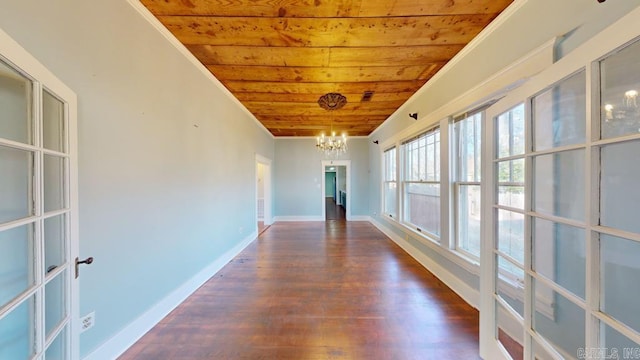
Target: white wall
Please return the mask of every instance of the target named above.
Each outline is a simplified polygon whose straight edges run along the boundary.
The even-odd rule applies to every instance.
[[[250,236],[256,225],[255,153],[274,158],[274,140],[223,89],[180,53],[126,1],[95,2],[17,0],[1,2],[0,27],[78,94],[79,156],[80,252],[82,257],[95,256],[95,263],[83,269],[80,284],[80,314],[96,311],[96,326],[81,335],[81,355],[85,356],[109,339],[193,276]]]

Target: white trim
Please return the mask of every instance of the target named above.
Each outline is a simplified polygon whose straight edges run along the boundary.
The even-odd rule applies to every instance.
[[[127,0],[127,2],[165,38],[171,45],[197,68],[207,78],[241,109],[254,121],[256,125],[273,139],[276,138],[255,116],[199,61],[161,22],[138,0]]]
[[[370,216],[364,215],[352,215],[349,221],[367,221],[371,222],[372,220]]]
[[[419,250],[383,224],[372,218],[370,222],[411,256],[419,262],[424,267],[439,279],[466,302],[473,307],[478,309],[480,304],[480,296],[479,291],[473,288],[461,280],[447,269],[434,261],[423,252]]]
[[[326,220],[323,216],[277,216],[275,217],[274,218],[274,222],[310,222],[317,221],[321,222]]]
[[[254,232],[237,245],[220,256],[215,261],[199,272],[144,313],[84,358],[86,360],[116,359],[130,347],[201,286],[219,271],[230,261],[240,253],[257,238],[257,232]]]

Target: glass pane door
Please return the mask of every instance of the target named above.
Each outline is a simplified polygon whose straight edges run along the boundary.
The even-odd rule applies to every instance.
[[[637,187],[640,172],[637,157],[640,152],[640,104],[637,98],[640,85],[640,40],[636,39],[600,58],[573,68],[549,72],[533,86],[520,88],[487,110],[486,155],[483,162],[487,180],[483,188],[484,211],[491,220],[483,224],[481,292],[481,352],[486,359],[511,359],[640,358],[640,292],[635,285],[640,275],[640,228],[637,215],[640,199]]]
[[[70,359],[71,310],[70,295],[73,268],[70,254],[69,207],[69,160],[67,126],[68,119],[65,113],[65,103],[38,83],[5,62],[0,60],[0,359]]]

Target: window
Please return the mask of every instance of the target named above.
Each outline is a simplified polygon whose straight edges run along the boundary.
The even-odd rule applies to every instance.
[[[477,259],[480,255],[480,232],[481,210],[480,196],[481,188],[480,184],[481,178],[481,127],[483,112],[477,112],[475,114],[462,116],[453,124],[454,138],[454,151],[452,159],[455,163],[454,168],[454,184],[455,244],[457,249]]]
[[[403,143],[405,176],[403,180],[404,202],[404,222],[421,232],[425,231],[439,237],[441,224],[440,207],[440,132],[438,127]]]
[[[383,198],[383,211],[385,215],[393,218],[397,218],[397,154],[396,147],[394,147],[385,151],[383,157],[384,161],[383,178],[384,197]]]

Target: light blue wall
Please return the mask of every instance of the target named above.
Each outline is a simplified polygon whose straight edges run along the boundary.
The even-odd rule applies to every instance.
[[[256,176],[255,153],[274,158],[274,141],[244,110],[181,54],[126,1],[106,1],[94,2],[17,0],[1,2],[0,27],[77,93],[79,105],[79,157],[80,255],[96,257],[92,266],[84,268],[80,281],[80,313],[96,312],[96,326],[81,335],[81,355],[86,356],[193,276],[250,235],[256,227]]]
[[[304,216],[323,217],[322,210],[321,182],[323,177],[322,160],[332,160],[324,157],[315,148],[315,139],[311,138],[275,139],[275,147],[274,180],[275,216]],[[369,140],[365,138],[354,138],[349,140],[347,153],[335,160],[351,160],[351,199],[350,210],[352,216],[367,215],[369,206],[369,161],[368,146]]]

